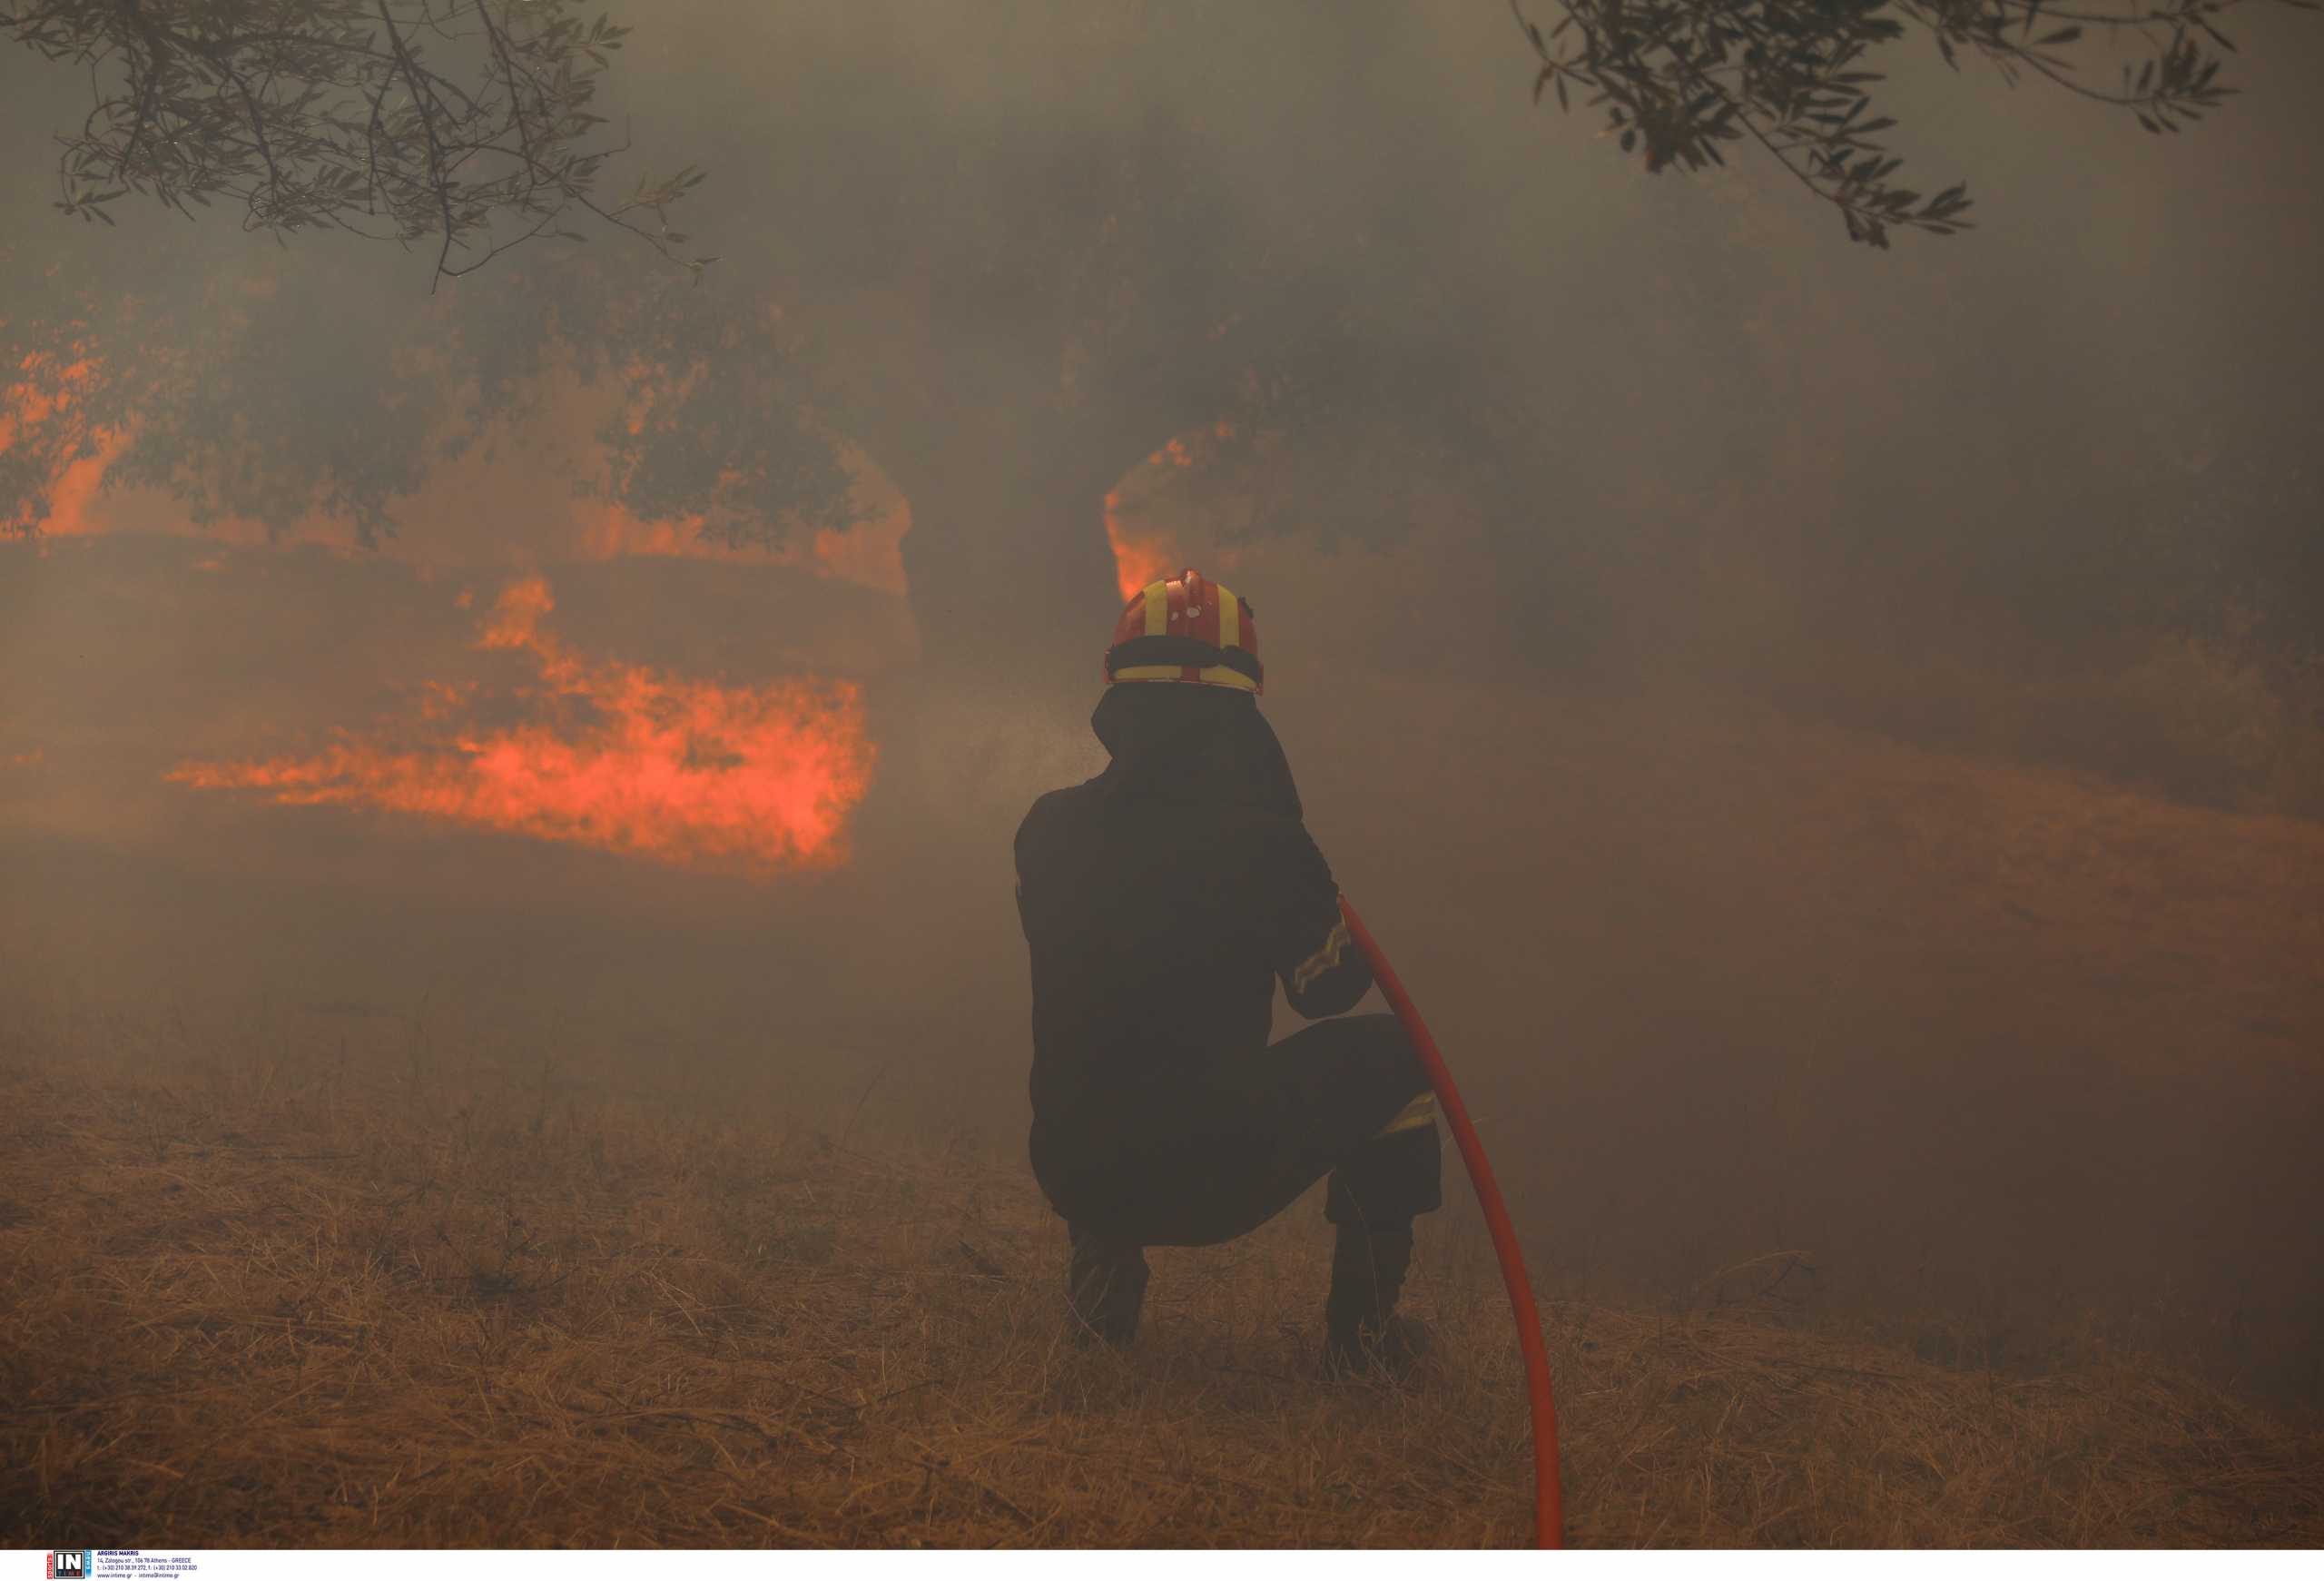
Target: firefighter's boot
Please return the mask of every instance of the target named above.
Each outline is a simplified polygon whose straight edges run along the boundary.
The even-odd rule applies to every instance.
[[[1113,1241],[1076,1226],[1071,1228],[1072,1251],[1068,1280],[1068,1299],[1075,1336],[1085,1342],[1099,1342],[1117,1348],[1128,1347],[1135,1338],[1149,1271],[1141,1247]]]
[[[1425,1327],[1393,1311],[1410,1265],[1413,1239],[1411,1230],[1368,1233],[1358,1225],[1338,1226],[1326,1310],[1325,1369],[1335,1378],[1361,1374],[1377,1367],[1395,1378],[1405,1376],[1427,1351],[1429,1337]]]

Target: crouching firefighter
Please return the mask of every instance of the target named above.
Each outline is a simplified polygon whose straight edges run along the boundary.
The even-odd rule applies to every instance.
[[[1256,1229],[1328,1174],[1325,1216],[1337,1234],[1325,1312],[1324,1365],[1335,1374],[1376,1365],[1402,1372],[1425,1347],[1425,1332],[1393,1310],[1411,1259],[1413,1218],[1440,1206],[1440,1150],[1433,1092],[1405,1035],[1393,1015],[1345,1016],[1373,982],[1342,917],[1332,872],[1307,832],[1286,756],[1256,702],[1264,688],[1253,610],[1191,569],[1147,587],[1127,604],[1104,661],[1107,688],[1090,721],[1112,764],[1095,779],[1038,799],[1015,838],[1019,908],[1031,958],[1033,1037],[1031,1163],[1042,1191],[1069,1228],[1068,1302],[1079,1333],[1121,1347],[1133,1339],[1147,1280],[1145,1247],[1216,1245]],[[1275,980],[1311,1026],[1269,1044]]]

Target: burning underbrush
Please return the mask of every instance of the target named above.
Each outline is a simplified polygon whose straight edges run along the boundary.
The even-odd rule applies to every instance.
[[[84,1020],[70,1039],[14,1019],[0,1066],[9,1136],[0,1168],[0,1510],[17,1546],[70,1528],[124,1545],[1512,1545],[1527,1539],[1525,1421],[1506,1315],[1482,1244],[1447,1220],[1423,1233],[1417,1303],[1443,1337],[1433,1371],[1410,1386],[1326,1384],[1314,1368],[1324,1240],[1311,1203],[1234,1247],[1158,1255],[1148,1330],[1127,1359],[1077,1349],[1058,1311],[1061,1236],[1008,1147],[961,1134],[913,1143],[862,1138],[851,1115],[789,1112],[745,1080],[687,1103],[508,1053],[448,1062],[416,1027],[330,1046],[253,1023],[231,1037],[167,1016],[151,1024]],[[1571,1536],[1579,1544],[2139,1546],[2324,1541],[2324,1442],[2200,1385],[2125,1358],[2033,1378],[1943,1368],[1864,1340],[1784,1329],[1749,1301],[1652,1312],[1559,1300],[1544,1315],[1563,1410]]]
[[[416,691],[412,716],[369,733],[348,733],[312,754],[247,762],[181,764],[168,777],[196,789],[255,791],[282,805],[363,807],[691,865],[723,864],[756,873],[842,861],[846,816],[867,790],[873,759],[857,687],[848,682],[784,681],[745,687],[669,676],[641,666],[587,661],[543,629],[555,601],[545,579],[531,576],[502,592],[476,646],[527,660],[534,675],[498,703],[516,716],[495,723],[480,715],[477,683],[430,683]]]

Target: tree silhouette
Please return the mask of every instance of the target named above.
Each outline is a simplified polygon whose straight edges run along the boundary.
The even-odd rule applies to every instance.
[[[406,244],[435,237],[437,279],[468,273],[519,243],[554,233],[577,211],[638,236],[668,256],[686,237],[669,229],[665,212],[702,179],[691,167],[613,200],[598,192],[606,160],[627,147],[601,141],[606,118],[593,109],[599,80],[629,31],[600,16],[585,24],[576,0],[223,0],[198,6],[135,0],[44,0],[0,8],[0,33],[54,61],[88,69],[94,102],[81,128],[60,136],[58,208],[68,215],[111,223],[108,205],[134,193],[188,215],[222,198],[241,205],[243,227],[281,235],[324,227]]]
[[[1748,141],[1843,217],[1850,239],[1885,248],[1896,225],[1946,236],[1968,225],[1965,182],[1925,197],[1896,180],[1901,164],[1883,136],[1898,124],[1877,110],[1873,95],[1886,74],[1867,68],[1874,53],[1916,32],[1931,37],[1949,67],[1965,54],[1984,60],[2013,84],[2030,77],[2129,114],[2150,133],[2175,133],[2235,92],[2219,80],[2222,51],[2235,48],[2218,20],[2245,0],[2134,0],[2056,5],[2044,0],[1549,0],[1557,19],[1546,30],[1526,15],[1526,0],[1509,1],[1540,64],[1533,95],[1603,110],[1607,125],[1649,172],[1726,163],[1721,145]],[[2093,87],[2076,74],[2073,48],[2133,44],[2142,56],[2121,66],[2119,87]],[[2295,8],[2316,9],[2316,0],[2281,0]]]

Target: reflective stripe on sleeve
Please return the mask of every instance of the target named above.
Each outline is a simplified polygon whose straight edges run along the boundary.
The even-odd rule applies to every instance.
[[[1433,1092],[1424,1092],[1406,1104],[1375,1136],[1383,1136],[1433,1124],[1437,1112],[1436,1098]]]
[[[1335,923],[1322,947],[1296,968],[1290,982],[1293,994],[1303,993],[1314,980],[1339,965],[1344,951],[1353,941],[1345,921],[1342,918]]]

